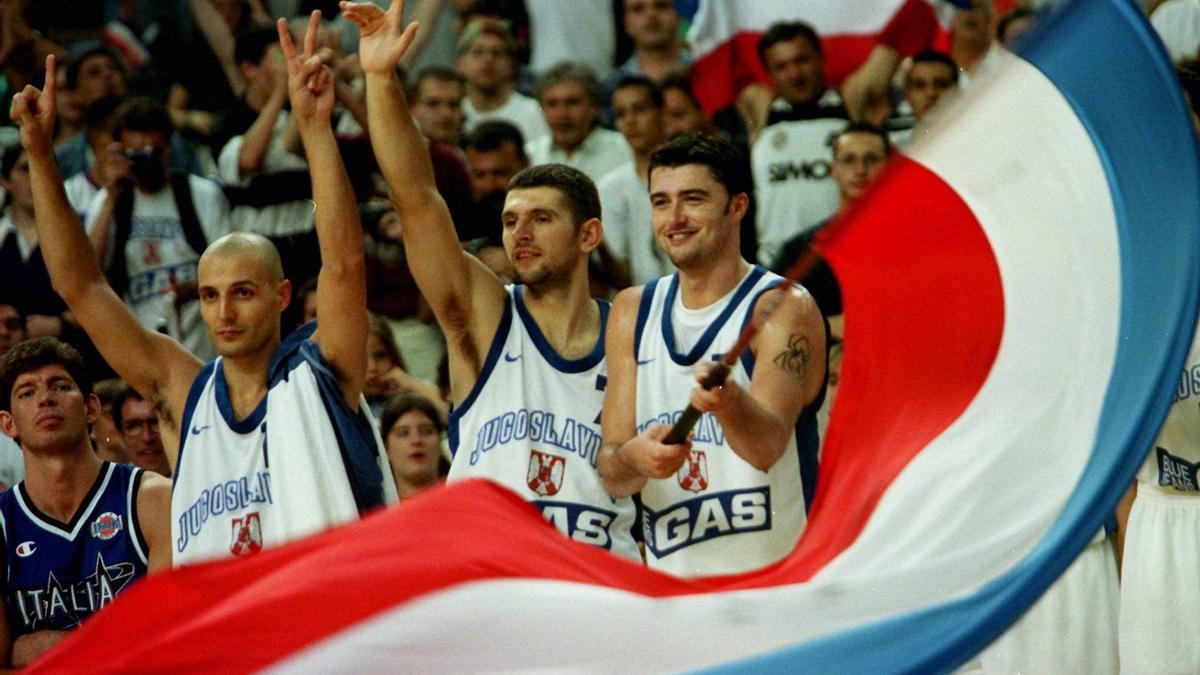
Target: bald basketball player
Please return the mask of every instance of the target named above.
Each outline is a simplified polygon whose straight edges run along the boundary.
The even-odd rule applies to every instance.
[[[322,267],[316,294],[323,330],[312,324],[281,341],[280,317],[292,294],[273,244],[257,234],[232,233],[211,244],[198,261],[198,285],[203,322],[220,357],[205,365],[172,338],[142,328],[106,282],[81,225],[66,199],[51,147],[55,115],[55,83],[48,76],[44,91],[29,86],[15,97],[11,111],[30,159],[30,175],[40,238],[52,283],[112,367],[157,409],[169,460],[176,477],[171,507],[173,562],[177,565],[247,554],[357,518],[360,512],[383,503],[386,486],[375,439],[360,400],[366,369],[367,314],[362,238],[354,197],[329,122],[333,96],[331,73],[313,56],[319,13],[313,13],[300,55],[281,21],[280,40],[287,60],[289,96],[310,166]],[[55,73],[53,57],[47,60],[47,73]]]

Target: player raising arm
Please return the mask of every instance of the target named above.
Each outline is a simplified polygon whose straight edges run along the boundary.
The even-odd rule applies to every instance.
[[[167,430],[168,454],[177,477],[171,505],[175,564],[252,552],[344,522],[383,501],[383,473],[369,425],[359,412],[359,398],[365,374],[365,277],[361,233],[353,196],[330,128],[331,76],[314,55],[319,12],[312,15],[301,54],[297,54],[284,24],[280,25],[281,42],[288,60],[289,95],[310,163],[322,266],[317,289],[318,311],[326,329],[314,333],[311,326],[281,342],[280,315],[292,296],[277,251],[263,236],[236,232],[211,243],[198,262],[198,283],[202,318],[220,357],[206,366],[171,339],[142,328],[106,283],[77,219],[67,203],[49,144],[54,118],[54,82],[48,79],[45,93],[29,87],[14,98],[13,113],[29,156],[33,194],[46,263],[55,287],[113,368],[151,402]],[[289,459],[272,467],[267,447]],[[208,507],[215,494],[223,499],[221,512]]]
[[[590,297],[587,273],[588,255],[600,245],[602,234],[598,193],[589,178],[573,168],[555,164],[534,167],[517,174],[510,183],[502,214],[504,247],[520,284],[507,287],[478,260],[461,250],[446,204],[437,192],[426,141],[418,133],[402,95],[394,69],[413,39],[416,24],[402,27],[403,2],[394,1],[386,13],[371,3],[342,3],[343,14],[359,26],[361,33],[359,55],[367,80],[367,102],[373,148],[399,214],[409,266],[420,289],[430,303],[446,336],[453,407],[450,422],[451,447],[454,454],[449,481],[480,476],[499,482],[540,507],[544,516],[569,537],[637,558],[631,531],[635,510],[631,499],[614,499],[604,490],[594,466],[600,443],[598,419],[605,384],[603,335],[608,305]]]

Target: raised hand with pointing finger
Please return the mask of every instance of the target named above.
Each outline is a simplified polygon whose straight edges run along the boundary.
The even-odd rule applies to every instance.
[[[9,117],[20,127],[20,139],[24,148],[31,154],[51,152],[56,114],[56,58],[51,54],[46,60],[46,76],[44,86],[41,90],[29,84],[13,98]]]

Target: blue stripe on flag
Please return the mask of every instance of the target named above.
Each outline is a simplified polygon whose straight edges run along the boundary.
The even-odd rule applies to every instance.
[[[1034,37],[1018,53],[1049,77],[1071,104],[1096,145],[1113,194],[1121,254],[1122,316],[1114,372],[1103,406],[1093,452],[1076,489],[1044,537],[1021,563],[971,596],[726,665],[727,669],[781,672],[803,669],[833,672],[947,672],[977,653],[1017,618],[1060,575],[1101,528],[1136,473],[1169,408],[1175,382],[1193,336],[1200,295],[1200,159],[1189,115],[1165,52],[1140,10],[1127,0],[1076,0],[1045,19]],[[1165,331],[1174,337],[1167,344],[1160,340]]]

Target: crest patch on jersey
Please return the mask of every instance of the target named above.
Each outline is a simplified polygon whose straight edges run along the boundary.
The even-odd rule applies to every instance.
[[[116,536],[123,528],[123,516],[112,512],[106,512],[99,516],[96,520],[91,523],[90,530],[92,536],[101,540],[109,540]]]
[[[551,496],[559,493],[565,471],[565,461],[563,457],[531,450],[527,474],[527,486],[540,496]]]
[[[233,555],[237,556],[248,555],[259,551],[263,548],[261,522],[259,512],[250,512],[246,516],[232,519],[232,530],[230,550]]]
[[[677,478],[680,486],[684,489],[694,493],[698,493],[706,489],[708,485],[708,476],[706,455],[704,451],[693,450],[689,453],[686,463],[680,467],[677,473]]]

